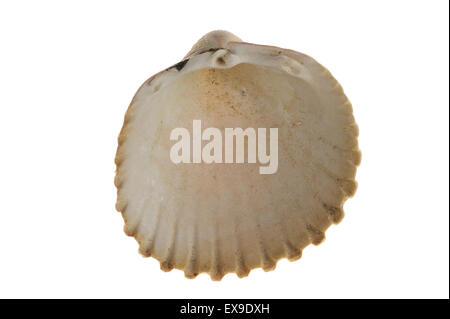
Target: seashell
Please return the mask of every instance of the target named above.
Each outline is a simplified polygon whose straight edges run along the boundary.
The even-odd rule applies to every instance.
[[[291,50],[242,42],[239,38],[226,31],[213,31],[201,38],[182,61],[153,76],[139,88],[126,113],[115,160],[117,167],[115,182],[118,192],[116,209],[122,213],[125,223],[124,232],[138,241],[140,253],[144,256],[152,256],[160,261],[162,271],[167,271],[176,268],[184,271],[186,278],[193,278],[204,272],[209,273],[213,280],[220,280],[226,273],[235,273],[240,277],[247,276],[253,268],[261,267],[266,271],[274,269],[279,259],[298,260],[301,256],[303,248],[311,243],[317,245],[323,241],[328,227],[341,221],[344,215],[343,204],[356,191],[355,173],[361,157],[357,141],[358,129],[353,116],[352,107],[339,84],[326,69],[309,56]],[[250,161],[250,154],[244,163],[237,163],[238,143],[236,138],[236,162],[205,162],[192,141],[193,148],[186,158],[192,162],[174,163],[169,155],[176,142],[170,138],[174,128],[184,128],[195,135],[193,125],[201,121],[202,129],[215,128],[225,136],[227,128],[252,128],[259,133],[259,128],[277,128],[278,139],[277,172],[261,174],[262,160],[258,163]],[[253,141],[247,136],[243,149],[250,152]],[[222,144],[216,152],[231,150]],[[268,134],[260,138],[263,143],[269,138]]]

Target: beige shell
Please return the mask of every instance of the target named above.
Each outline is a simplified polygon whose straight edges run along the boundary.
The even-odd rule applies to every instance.
[[[309,56],[290,50],[246,43],[226,31],[214,31],[204,36],[192,49],[183,61],[155,75],[142,85],[133,99],[125,117],[116,157],[117,172],[115,181],[118,191],[117,210],[123,213],[126,234],[137,239],[141,255],[152,256],[160,261],[162,270],[181,269],[189,279],[203,272],[208,272],[213,280],[220,280],[225,274],[234,272],[240,277],[247,276],[252,268],[261,267],[265,270],[273,270],[280,258],[295,260],[301,257],[302,249],[311,243],[317,245],[323,241],[325,230],[333,223],[338,223],[343,217],[343,204],[356,190],[355,173],[361,157],[357,142],[358,130],[352,112],[352,107],[339,84],[327,70]],[[193,119],[201,119],[203,127],[229,128],[278,128],[279,170],[273,175],[258,175],[258,164],[174,164],[169,158],[170,149],[174,142],[169,139],[171,130],[177,127],[191,128]]]

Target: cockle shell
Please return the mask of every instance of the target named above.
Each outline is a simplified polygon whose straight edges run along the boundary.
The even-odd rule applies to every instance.
[[[184,270],[186,277],[193,278],[203,272],[208,272],[213,280],[220,280],[225,274],[234,272],[240,277],[247,276],[252,268],[261,267],[265,270],[273,270],[280,258],[295,260],[301,257],[302,249],[311,243],[317,245],[323,241],[325,231],[331,224],[340,222],[343,217],[343,203],[356,191],[355,173],[361,157],[357,141],[358,129],[353,116],[352,107],[339,84],[326,69],[310,57],[291,50],[242,42],[239,38],[226,31],[213,31],[202,37],[182,61],[150,78],[139,88],[128,109],[120,135],[116,159],[117,171],[115,181],[118,191],[117,210],[121,212],[125,221],[125,234],[136,237],[141,255],[157,258],[165,272],[174,268]],[[194,120],[201,120],[203,127],[227,128],[278,128],[278,169],[275,174],[263,175],[258,173],[258,163],[228,164],[223,163],[175,164],[168,158],[173,142],[169,138],[171,130],[178,127],[191,128]]]

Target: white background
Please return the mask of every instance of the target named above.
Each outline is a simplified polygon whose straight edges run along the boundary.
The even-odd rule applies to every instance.
[[[212,1],[1,1],[0,10],[0,297],[72,297],[201,298],[388,298],[449,297],[449,180],[448,1]],[[182,271],[162,272],[156,259],[140,257],[136,241],[124,234],[122,216],[114,210],[116,190],[113,184],[117,139],[128,104],[141,83],[155,73],[177,62],[203,34],[214,29],[227,29],[246,41],[290,48],[310,55],[330,70],[341,84],[353,104],[355,117],[360,128],[360,146],[363,156],[357,176],[359,187],[355,196],[345,204],[346,216],[339,225],[330,227],[323,245],[306,247],[301,259],[295,262],[280,261],[273,272],[253,271],[245,280],[229,274],[220,282],[212,282],[206,273],[193,280],[185,279]]]

